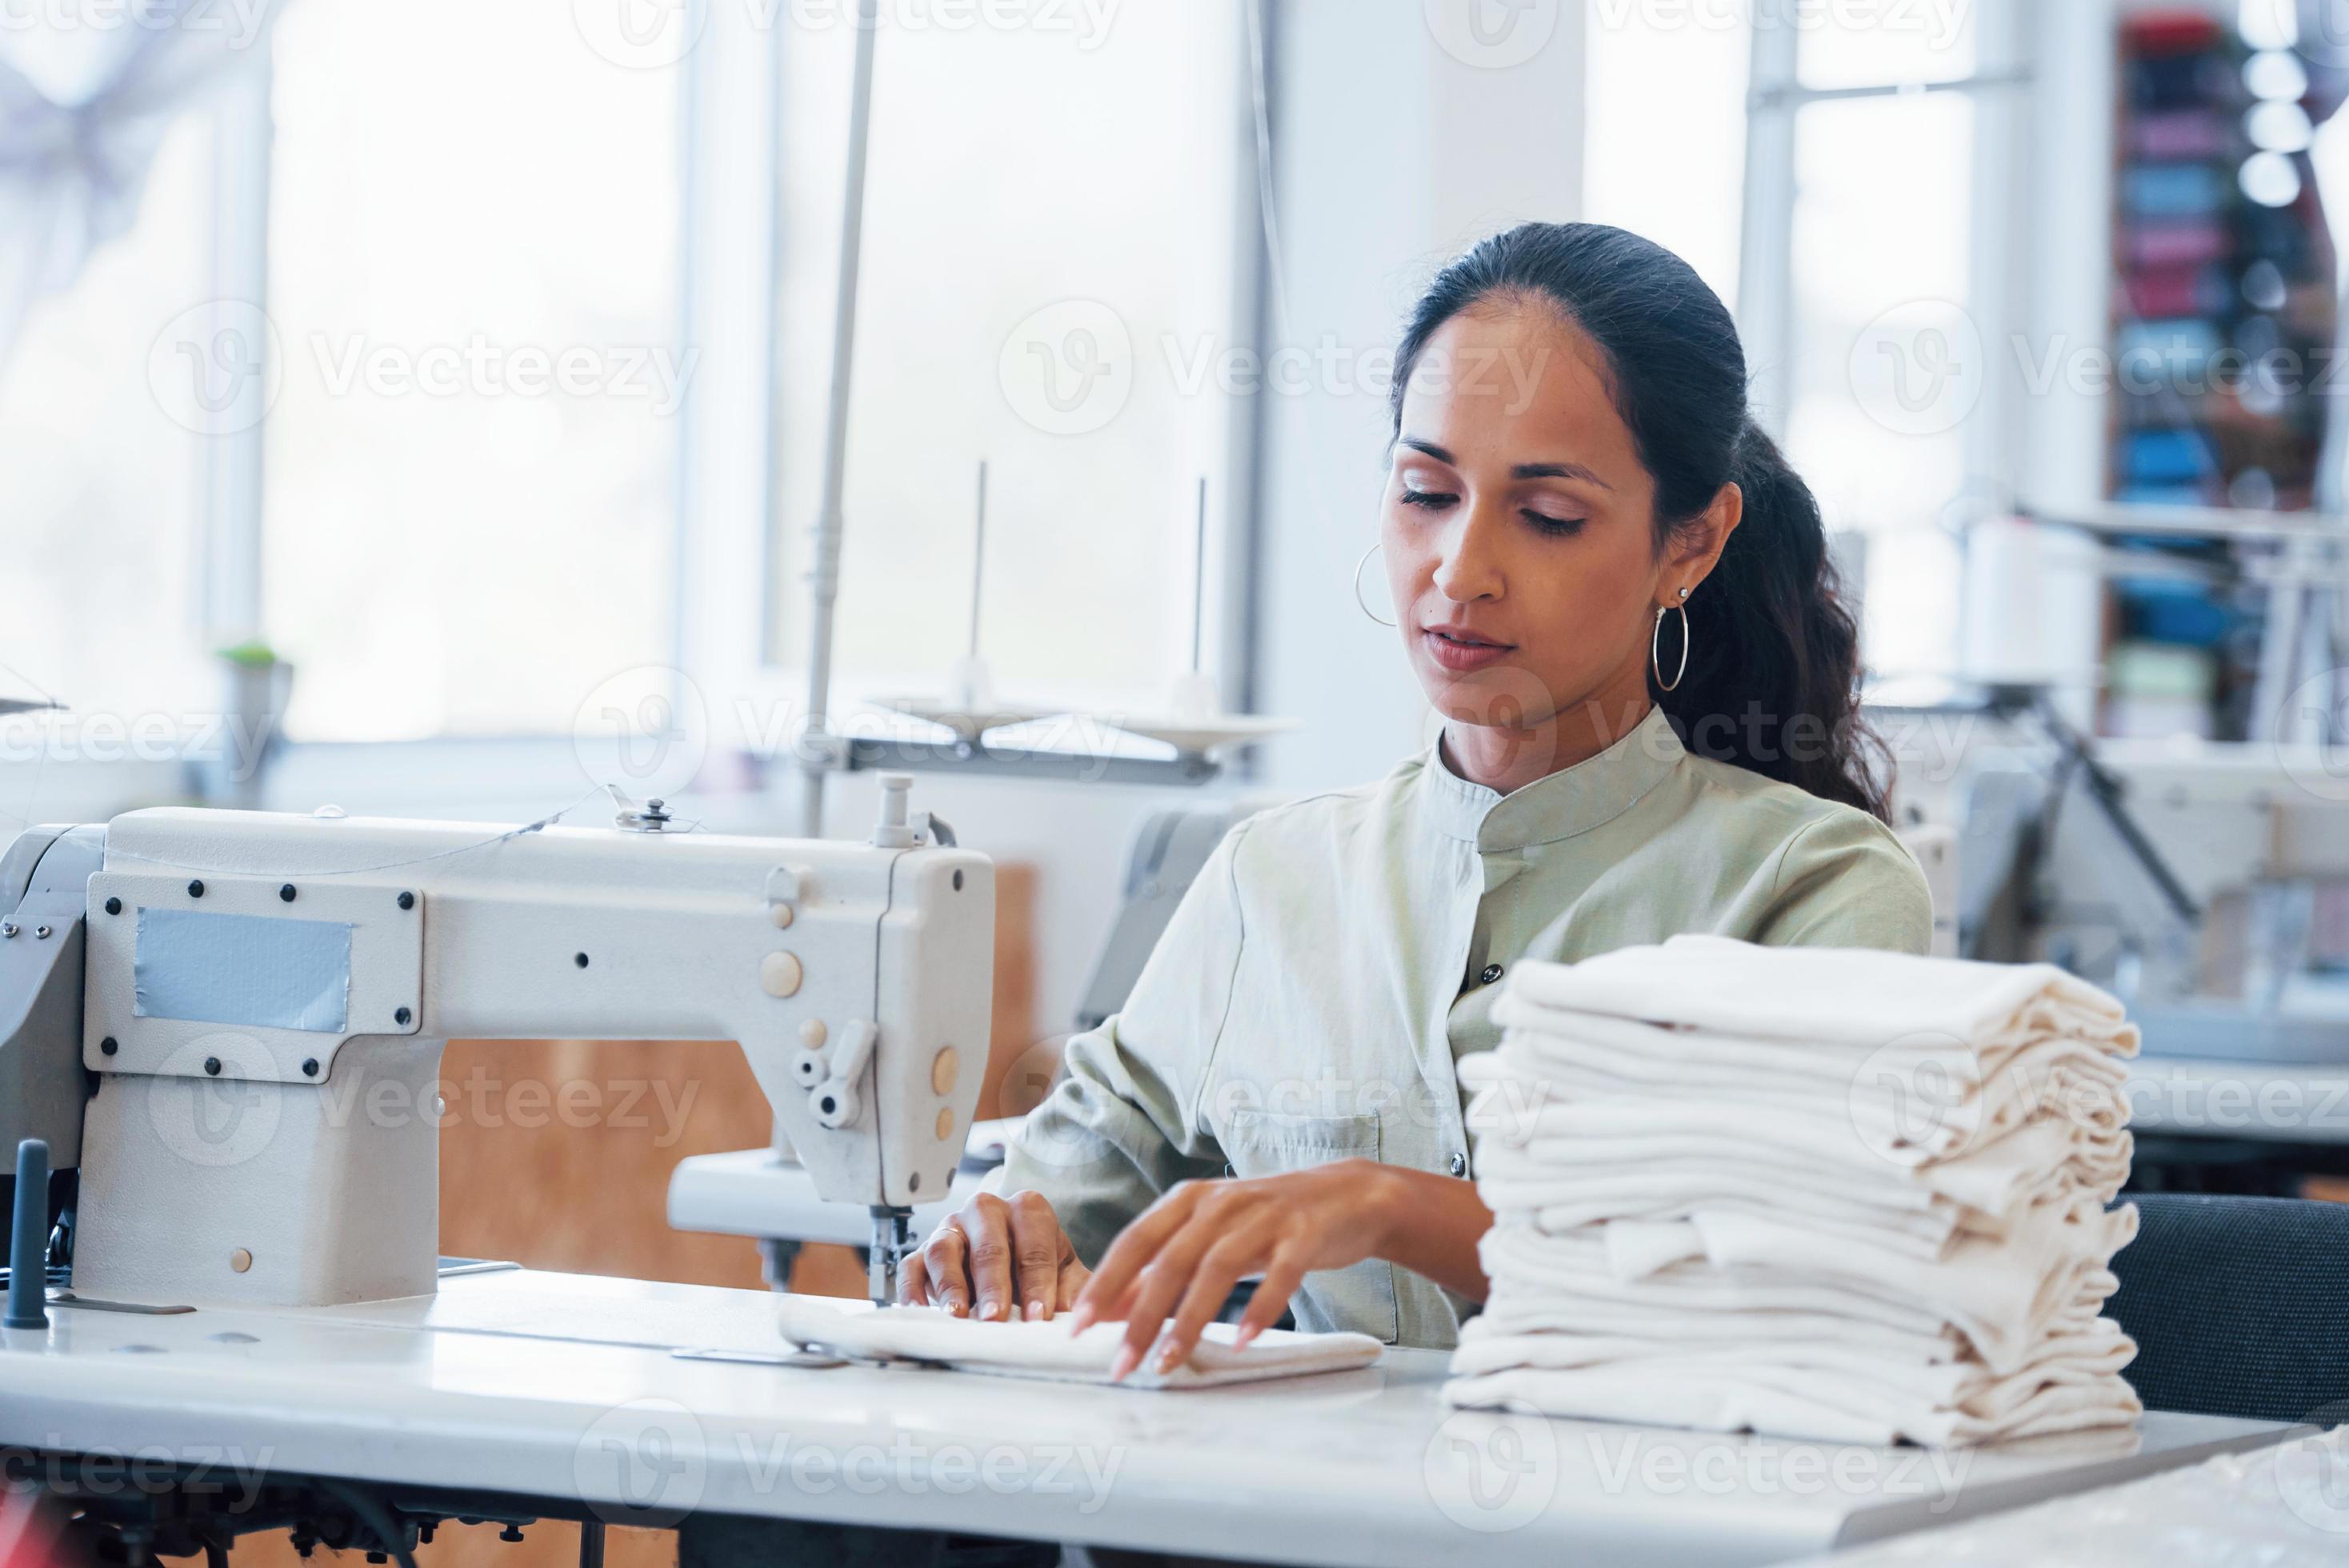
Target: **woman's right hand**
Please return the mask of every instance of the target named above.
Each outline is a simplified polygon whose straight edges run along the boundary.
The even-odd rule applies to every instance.
[[[942,1222],[900,1269],[900,1299],[906,1305],[936,1305],[957,1316],[976,1316],[983,1320],[1048,1319],[1070,1307],[1092,1274],[1078,1257],[1049,1202],[1039,1191],[1024,1191],[1007,1197],[983,1191]]]

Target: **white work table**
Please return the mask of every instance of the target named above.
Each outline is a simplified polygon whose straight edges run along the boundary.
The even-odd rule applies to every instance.
[[[49,1329],[0,1335],[0,1444],[388,1482],[429,1495],[489,1491],[609,1504],[613,1522],[669,1523],[688,1511],[956,1531],[1293,1563],[1420,1564],[1473,1553],[1479,1563],[1769,1563],[2096,1486],[2279,1439],[2275,1424],[2155,1414],[2129,1430],[1936,1454],[1451,1411],[1438,1400],[1444,1355],[1396,1350],[1370,1370],[1207,1390],[1158,1393],[859,1365],[817,1367],[678,1357],[678,1346],[776,1356],[771,1296],[760,1293],[508,1270],[445,1278],[440,1295],[329,1309],[212,1308],[146,1316],[53,1305]]]

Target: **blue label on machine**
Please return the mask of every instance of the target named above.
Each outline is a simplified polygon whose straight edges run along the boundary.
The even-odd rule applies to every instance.
[[[347,923],[142,907],[139,912],[134,970],[137,1016],[338,1034],[347,1027],[353,927]]]

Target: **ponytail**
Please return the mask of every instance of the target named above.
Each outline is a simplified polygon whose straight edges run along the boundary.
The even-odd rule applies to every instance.
[[[1428,340],[1450,318],[1491,295],[1538,299],[1564,315],[1599,347],[1615,404],[1656,487],[1654,547],[1660,557],[1729,483],[1739,487],[1744,510],[1715,568],[1686,603],[1687,668],[1669,693],[1650,675],[1650,693],[1692,754],[1738,766],[1886,819],[1889,757],[1860,716],[1857,624],[1842,599],[1816,500],[1748,410],[1744,355],[1728,310],[1679,256],[1628,232],[1601,225],[1528,223],[1486,240],[1444,269],[1413,312],[1398,352],[1391,398],[1397,433],[1407,381]],[[1678,659],[1669,614],[1661,659],[1669,669]]]

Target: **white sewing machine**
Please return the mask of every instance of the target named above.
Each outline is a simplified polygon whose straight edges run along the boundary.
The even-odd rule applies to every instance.
[[[450,1037],[739,1040],[774,1111],[777,1149],[798,1158],[824,1198],[872,1212],[874,1296],[891,1300],[913,1207],[947,1191],[976,1103],[990,1014],[993,867],[907,810],[907,778],[885,779],[881,815],[868,842],[766,840],[672,831],[660,810],[624,810],[616,830],[494,827],[190,809],[133,811],[102,827],[31,830],[0,865],[9,919],[0,936],[0,1071],[24,1089],[0,1098],[0,1138],[46,1137],[57,1164],[81,1170],[70,1260],[77,1297],[139,1303],[318,1306],[431,1295],[437,1282],[439,1063]]]

